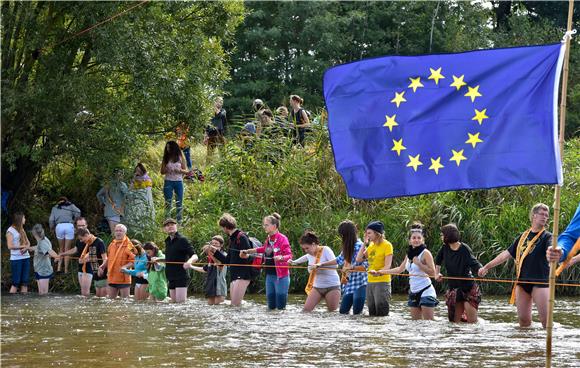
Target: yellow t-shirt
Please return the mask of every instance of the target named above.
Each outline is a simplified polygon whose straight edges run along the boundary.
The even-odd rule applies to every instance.
[[[369,265],[368,270],[375,270],[377,271],[384,268],[384,260],[386,256],[393,254],[393,247],[391,243],[384,239],[381,243],[377,244],[371,242],[367,249],[368,263]],[[368,273],[368,283],[387,282],[391,282],[391,275],[374,276],[370,273]]]

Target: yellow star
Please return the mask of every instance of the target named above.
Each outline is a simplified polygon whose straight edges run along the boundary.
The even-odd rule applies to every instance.
[[[453,156],[450,160],[451,161],[455,161],[457,165],[458,166],[459,166],[461,161],[463,160],[467,160],[467,159],[463,154],[464,150],[463,149],[459,151],[452,150]]]
[[[431,165],[429,168],[429,170],[434,170],[437,176],[438,174],[439,169],[440,169],[444,167],[440,162],[441,157],[439,157],[436,159],[431,158]]]
[[[419,160],[420,155],[419,154],[414,157],[410,155],[408,156],[410,161],[406,166],[408,167],[412,167],[416,173],[418,166],[423,165],[424,164],[420,161]]]
[[[400,153],[401,151],[406,149],[406,147],[404,147],[402,141],[403,141],[402,137],[401,139],[397,141],[393,139],[393,143],[394,145],[391,150],[392,151],[396,151],[398,156],[400,156]]]
[[[470,97],[472,102],[474,102],[476,97],[479,97],[483,95],[479,93],[478,88],[479,90],[479,85],[477,85],[477,86],[473,88],[468,86],[468,90],[470,90],[463,96]]]
[[[475,114],[476,114],[472,119],[472,120],[476,120],[481,125],[484,119],[486,119],[490,118],[486,115],[485,114],[487,109],[483,109],[482,111],[475,109]]]
[[[463,79],[464,79],[464,75],[459,76],[461,77],[455,77],[457,76],[453,75],[453,79],[454,79],[453,83],[450,84],[450,87],[455,87],[457,91],[463,86],[466,85],[466,84]]]
[[[429,79],[431,79],[435,81],[436,85],[438,85],[439,78],[440,79],[445,79],[445,78],[441,73],[442,68],[441,67],[436,70],[435,70],[432,68],[430,68],[431,74],[428,78]]]
[[[392,128],[396,126],[398,126],[398,124],[395,120],[396,114],[395,114],[390,117],[387,115],[385,116],[386,120],[386,121],[383,126],[389,128],[390,132],[392,132]]]
[[[409,78],[411,82],[411,84],[407,87],[413,89],[413,92],[416,92],[416,89],[419,87],[424,87],[420,80],[420,77],[416,77],[418,78]]]
[[[468,133],[469,137],[469,138],[465,143],[473,144],[472,145],[472,147],[475,148],[476,144],[483,142],[479,137],[480,133],[472,134]]]
[[[400,93],[395,92],[395,98],[393,98],[390,102],[394,103],[397,105],[397,109],[398,108],[401,102],[405,102],[407,101],[404,97],[405,91],[404,91],[399,94]]]

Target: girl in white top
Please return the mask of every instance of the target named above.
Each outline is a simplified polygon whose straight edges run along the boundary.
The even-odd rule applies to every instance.
[[[336,270],[337,265],[330,265],[320,269],[321,263],[333,260],[336,258],[333,252],[329,247],[321,245],[319,240],[315,233],[307,230],[298,241],[306,254],[295,261],[287,261],[290,265],[308,262],[308,270],[310,274],[306,291],[308,294],[303,310],[305,312],[311,312],[324,297],[328,311],[335,311],[338,307],[340,299],[340,279]]]
[[[423,227],[420,223],[416,222],[412,226],[410,232],[409,247],[404,260],[398,267],[389,269],[382,269],[378,271],[370,271],[374,274],[399,274],[406,270],[409,272],[409,280],[410,288],[408,304],[410,308],[411,316],[414,320],[421,319],[430,320],[434,320],[434,307],[439,303],[436,297],[436,292],[431,282],[430,277],[434,277],[435,273],[435,267],[433,257],[430,251],[426,249],[424,244]]]
[[[18,212],[14,214],[13,219],[12,226],[9,227],[6,234],[7,245],[10,251],[10,256],[12,283],[9,293],[13,294],[18,292],[18,288],[20,287],[21,293],[25,294],[28,290],[28,286],[30,270],[30,255],[28,251],[30,247],[30,242],[28,239],[23,227],[25,223],[25,217],[23,213]]]

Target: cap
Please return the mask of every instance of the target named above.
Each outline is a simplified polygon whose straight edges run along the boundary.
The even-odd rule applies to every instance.
[[[172,223],[175,224],[177,224],[177,221],[175,219],[171,218],[167,218],[163,223],[163,226],[165,226]]]

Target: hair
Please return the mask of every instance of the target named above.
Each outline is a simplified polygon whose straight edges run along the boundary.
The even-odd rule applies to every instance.
[[[24,230],[24,221],[25,215],[21,212],[16,212],[13,214],[12,225],[19,233],[20,235],[20,241],[22,245],[24,241],[28,239],[28,238],[25,231]]]
[[[269,223],[276,226],[278,228],[280,227],[281,221],[280,223],[281,217],[278,213],[274,212],[274,213],[265,217],[264,216],[264,220],[268,220]]]
[[[252,104],[254,111],[258,111],[264,108],[264,104],[262,100],[260,99],[255,99]]]
[[[306,230],[300,238],[298,242],[302,245],[307,244],[320,244],[319,238],[318,237],[314,232],[310,230]]]
[[[301,104],[303,104],[304,101],[300,96],[296,95],[292,95],[291,94],[290,99],[295,101]]]
[[[82,217],[78,217],[75,221],[75,226],[77,226],[77,223],[82,220],[83,221],[87,222],[87,226],[88,224],[88,223],[86,219],[87,218]]]
[[[219,242],[223,247],[224,243],[224,239],[223,237],[219,235],[216,235],[212,237],[211,240],[215,240]]]
[[[146,251],[147,250],[152,250],[155,257],[156,255],[157,257],[159,250],[159,249],[157,245],[153,242],[147,242],[143,245],[143,249]]]
[[[77,230],[77,236],[79,237],[83,237],[91,234],[89,230],[86,228],[82,228]]]
[[[221,96],[216,96],[214,100],[216,103],[219,99],[219,101],[223,102],[224,98]]]
[[[236,228],[237,224],[236,220],[232,215],[228,213],[224,213],[219,220],[218,223],[219,226],[227,229],[232,230]]]
[[[276,113],[279,114],[286,113],[284,114],[288,115],[288,111],[287,107],[283,106],[281,106],[276,109]]]
[[[420,222],[416,221],[414,222],[413,222],[410,228],[409,236],[410,238],[412,234],[417,233],[421,234],[421,236],[424,236],[423,229],[423,224]]]
[[[139,162],[136,166],[135,169],[139,168],[142,171],[143,175],[147,173],[147,170],[143,163]]]
[[[32,231],[33,235],[34,235],[40,238],[40,239],[44,239],[45,237],[45,233],[44,229],[42,225],[37,223],[32,227]]]
[[[115,228],[119,227],[123,228],[123,229],[125,233],[127,232],[127,228],[124,224],[120,224],[120,223],[116,225]]]
[[[529,213],[529,217],[531,222],[533,218],[533,215],[538,213],[540,210],[544,210],[549,212],[549,208],[546,204],[540,203],[536,203],[531,209]]]
[[[441,227],[441,231],[443,235],[443,238],[444,244],[448,245],[456,242],[460,241],[460,233],[455,223],[451,223]]]
[[[144,249],[141,242],[139,240],[135,239],[132,239],[130,240],[134,247],[137,251],[138,255],[142,255],[144,253]]]
[[[174,141],[168,141],[166,144],[163,155],[163,159],[162,162],[166,165],[171,162],[179,162],[180,160],[181,155],[181,151],[178,144]]]
[[[341,238],[342,242],[342,252],[344,259],[348,262],[350,262],[354,253],[354,246],[358,239],[357,234],[357,228],[355,223],[349,220],[345,220],[340,223],[338,227],[338,232]]]

